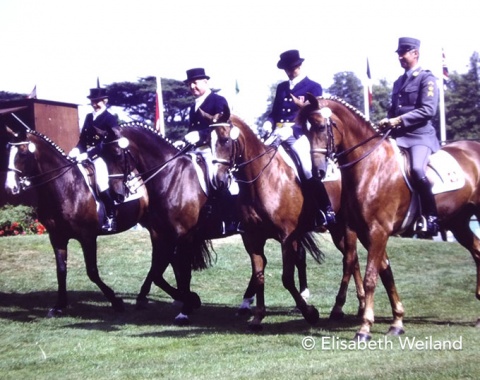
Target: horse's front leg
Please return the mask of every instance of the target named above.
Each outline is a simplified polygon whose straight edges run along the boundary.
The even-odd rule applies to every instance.
[[[295,272],[295,266],[297,262],[298,248],[297,242],[295,246],[290,243],[282,243],[282,259],[283,263],[282,280],[283,285],[290,293],[294,299],[297,307],[301,312],[306,321],[311,324],[317,323],[319,319],[319,312],[315,307],[307,304],[306,300],[302,296],[296,287],[294,278]]]
[[[336,246],[341,252],[343,256],[342,265],[343,263],[343,273],[339,290],[337,294],[335,304],[330,314],[330,319],[336,320],[341,319],[344,317],[343,307],[346,301],[347,294],[349,283],[353,273],[359,305],[358,307],[357,316],[361,317],[363,315],[365,307],[365,295],[362,276],[361,274],[357,251],[357,236],[355,232],[338,223],[331,229],[331,235]]]
[[[122,298],[116,296],[113,290],[102,281],[99,274],[97,262],[97,248],[96,237],[88,237],[90,238],[84,239],[80,242],[83,250],[84,258],[86,266],[86,271],[88,276],[91,281],[97,285],[106,297],[111,303],[114,310],[118,312],[121,312],[125,310],[124,302]]]
[[[63,315],[63,310],[68,306],[67,285],[66,283],[67,279],[67,260],[68,256],[67,245],[61,248],[54,246],[54,250],[56,265],[56,271],[58,288],[57,293],[57,300],[55,306],[48,311],[47,317],[51,318],[61,316]]]

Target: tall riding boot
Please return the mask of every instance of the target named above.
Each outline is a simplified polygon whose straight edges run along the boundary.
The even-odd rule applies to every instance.
[[[309,196],[311,196],[316,205],[318,209],[317,215],[315,219],[316,225],[323,225],[330,226],[336,222],[335,213],[333,209],[327,192],[323,183],[320,179],[316,177],[312,177],[306,181],[306,186]]]
[[[219,196],[219,206],[221,211],[223,215],[222,228],[222,235],[230,235],[244,232],[242,228],[241,228],[239,212],[238,213],[237,199],[238,195],[232,195],[228,190],[224,190]]]
[[[117,228],[116,224],[115,209],[115,205],[113,197],[112,197],[109,189],[99,193],[101,199],[104,204],[106,213],[106,217],[103,225],[102,226],[102,230],[105,232],[115,232]]]
[[[421,205],[422,209],[422,213],[423,217],[421,222],[417,223],[417,231],[422,232],[430,236],[435,236],[439,233],[438,216],[437,209],[435,200],[434,196],[432,192],[432,186],[430,182],[426,176],[416,182],[415,186],[420,198]]]

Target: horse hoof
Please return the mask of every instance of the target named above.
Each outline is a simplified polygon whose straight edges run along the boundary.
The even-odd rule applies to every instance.
[[[339,320],[343,320],[345,316],[344,312],[342,311],[335,311],[331,310],[333,311],[330,313],[329,319],[335,321]]]
[[[401,335],[405,333],[405,330],[402,328],[391,326],[388,331],[386,335],[393,336],[397,336]]]
[[[47,318],[51,318],[62,317],[63,315],[63,310],[59,308],[55,307],[49,310],[47,314]]]
[[[174,324],[177,326],[188,326],[191,324],[190,320],[187,315],[183,315],[181,316],[177,316],[174,321]]]
[[[302,313],[304,317],[304,318],[308,323],[312,325],[316,324],[319,320],[319,314],[318,310],[314,307],[310,305],[307,305],[306,311]]]
[[[353,340],[359,342],[367,342],[371,340],[371,336],[369,334],[363,333],[356,333],[356,334]]]
[[[480,328],[480,319],[478,319],[476,325],[475,326],[476,328]]]
[[[263,330],[263,326],[260,324],[254,324],[250,323],[248,327],[249,331],[254,332],[259,332]]]
[[[119,298],[117,298],[112,302],[112,306],[115,312],[123,312],[125,311],[125,307],[123,299]]]
[[[248,317],[252,315],[252,312],[250,308],[245,307],[243,308],[239,308],[236,313],[236,316],[241,317]]]

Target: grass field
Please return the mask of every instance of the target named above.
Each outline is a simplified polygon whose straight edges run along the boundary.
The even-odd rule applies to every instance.
[[[70,245],[68,284],[71,307],[64,317],[55,319],[44,318],[56,299],[56,279],[53,253],[46,235],[0,238],[0,379],[217,379],[447,379],[479,379],[480,329],[474,327],[480,314],[478,302],[474,296],[476,276],[474,264],[468,252],[455,243],[392,238],[389,243],[389,253],[398,289],[406,310],[405,323],[406,333],[399,338],[384,338],[391,320],[390,306],[381,282],[376,289],[376,321],[370,346],[352,346],[351,340],[360,324],[356,316],[357,304],[353,281],[345,309],[347,315],[342,322],[329,322],[328,316],[337,292],[341,273],[341,258],[326,234],[318,238],[326,254],[326,263],[319,265],[309,258],[309,287],[312,293],[310,301],[321,313],[321,321],[312,328],[293,309],[292,299],[281,283],[281,263],[278,243],[272,241],[267,244],[266,298],[268,310],[263,331],[254,334],[247,330],[247,320],[235,315],[250,275],[250,263],[238,236],[213,242],[218,259],[214,267],[194,274],[192,287],[202,298],[203,306],[192,315],[192,324],[187,327],[175,327],[172,322],[178,311],[167,296],[155,287],[148,310],[135,311],[135,298],[150,265],[149,239],[146,231],[130,231],[123,234],[99,239],[99,269],[104,280],[125,300],[127,309],[124,313],[115,313],[97,288],[87,278],[79,245],[73,240]],[[361,250],[361,263],[365,264],[365,252]],[[166,277],[173,279],[170,270]]]

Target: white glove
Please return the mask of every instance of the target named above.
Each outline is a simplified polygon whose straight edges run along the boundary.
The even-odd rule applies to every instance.
[[[271,121],[267,120],[268,121],[265,121],[262,127],[265,132],[270,134],[271,133],[273,129],[273,125]]]
[[[283,127],[281,128],[277,128],[276,127],[275,134],[281,138],[282,142],[287,140],[289,137],[293,136],[293,128],[291,127]]]
[[[192,145],[197,143],[200,139],[200,136],[198,131],[194,131],[187,133],[184,138],[188,143],[192,144]]]
[[[74,148],[69,152],[68,156],[72,158],[77,158],[80,153],[79,149],[76,147]]]
[[[81,153],[77,156],[75,158],[78,163],[80,163],[88,159],[88,155],[85,151],[84,153]]]

